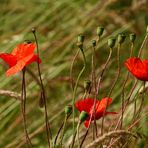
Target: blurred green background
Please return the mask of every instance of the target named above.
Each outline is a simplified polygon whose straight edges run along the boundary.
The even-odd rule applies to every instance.
[[[48,103],[49,120],[51,124],[51,127],[54,137],[64,116],[63,110],[65,106],[70,103],[72,95],[70,84],[69,74],[71,62],[77,50],[76,42],[78,34],[83,33],[85,36],[85,52],[87,60],[87,68],[79,84],[83,87],[83,81],[90,78],[91,64],[91,40],[97,38],[96,31],[97,26],[101,25],[105,27],[105,32],[99,43],[97,50],[97,68],[96,72],[99,73],[108,54],[107,39],[111,36],[116,37],[118,33],[124,32],[127,34],[133,32],[137,34],[137,38],[134,50],[134,55],[136,55],[145,35],[145,31],[148,19],[148,0],[65,0],[0,0],[0,52],[11,52],[16,45],[16,44],[24,42],[24,40],[29,40],[34,41],[33,35],[31,32],[32,27],[36,27],[42,62],[41,67],[42,74],[46,88]],[[0,99],[0,147],[11,148],[20,147],[24,147],[23,135],[24,136],[19,100],[1,94]],[[46,134],[43,128],[44,122],[44,110],[39,108],[38,101],[39,103],[40,94],[39,87],[31,74],[37,74],[37,68],[35,62],[28,67],[32,71],[26,73],[27,89],[27,124],[31,139],[35,147],[46,147],[47,143],[46,138]],[[21,74],[19,73],[10,77],[4,76],[8,66],[0,59],[0,90],[9,90],[20,94],[21,90]],[[99,98],[105,96],[109,90],[114,78],[115,78],[117,65],[114,57],[116,56],[116,50],[114,51],[111,63],[106,73],[105,74]],[[112,97],[114,99],[112,107],[112,110],[119,110],[121,103],[120,97],[121,87],[123,83],[125,68],[122,69],[122,74],[118,83],[114,90]],[[147,115],[141,122],[138,128],[134,129],[139,131],[142,136],[142,138],[135,143],[135,147],[142,147],[146,146],[146,138],[148,138],[148,131],[146,125],[148,119]],[[121,50],[121,65],[129,55],[130,44],[128,37]],[[83,64],[82,58],[80,54],[74,66],[74,72],[73,76],[76,77]],[[129,124],[132,117],[129,116],[133,109],[132,104],[127,111],[125,122],[125,125]],[[71,134],[71,120],[70,120],[67,127],[67,132],[65,138],[65,142]],[[78,99],[83,93],[83,88],[79,86],[77,97]],[[131,75],[127,89],[128,92],[133,81],[133,77]],[[145,45],[143,52],[143,58],[147,58],[146,56],[148,52]],[[142,86],[139,81],[137,88]],[[143,111],[146,112],[147,108],[146,106]]]

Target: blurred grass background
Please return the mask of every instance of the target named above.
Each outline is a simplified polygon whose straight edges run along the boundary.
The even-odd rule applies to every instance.
[[[48,100],[49,121],[50,121],[54,137],[64,116],[63,110],[65,105],[70,103],[72,95],[72,91],[70,87],[69,74],[71,62],[75,54],[77,49],[76,45],[77,35],[81,33],[85,33],[85,52],[87,59],[87,69],[80,82],[80,85],[83,85],[83,79],[90,79],[91,61],[91,40],[97,38],[96,33],[96,28],[100,25],[105,27],[105,33],[102,38],[97,49],[97,73],[99,73],[103,64],[107,57],[108,51],[106,44],[108,37],[115,36],[119,33],[124,32],[127,34],[134,31],[137,35],[137,38],[134,50],[134,55],[136,55],[144,37],[146,26],[148,23],[148,0],[92,0],[89,1],[85,0],[10,0],[0,0],[0,52],[11,52],[14,47],[25,40],[30,40],[35,41],[31,32],[32,27],[36,27],[42,62],[41,67],[47,94]],[[17,147],[24,147],[22,119],[20,112],[20,102],[14,98],[1,95],[0,98],[0,147],[12,148]],[[29,132],[35,147],[46,147],[47,143],[46,139],[46,135],[43,128],[44,122],[43,110],[39,108],[38,104],[40,93],[37,83],[28,72],[26,75],[27,79],[27,123]],[[5,72],[7,68],[6,64],[0,59],[0,89],[5,90],[9,90],[20,93],[21,89],[21,73],[11,77],[6,77]],[[113,57],[108,70],[105,74],[101,92],[99,98],[100,98],[106,95],[112,83],[116,73],[115,69],[117,66]],[[112,106],[112,110],[119,110],[121,105],[120,96],[120,92],[124,77],[125,70],[123,67],[121,76],[117,86],[115,88],[112,97],[114,101]],[[148,136],[148,132],[146,124],[148,120],[147,115],[142,121],[137,130],[142,136],[141,140],[136,142],[135,147],[145,147]],[[121,58],[121,65],[128,56],[130,50],[129,39],[127,39],[121,50],[122,60]],[[74,67],[74,76],[76,77],[82,65],[82,58],[80,54]],[[35,75],[37,71],[35,63],[34,63],[28,67]],[[127,112],[129,119],[125,120],[125,125],[130,122],[130,118],[129,114],[133,109],[132,104]],[[66,134],[65,140],[71,134],[70,123],[69,123],[67,135]],[[80,87],[78,90],[77,97],[81,96],[84,90]],[[131,77],[127,91],[128,92],[133,81],[133,77]],[[145,45],[143,54],[143,58],[146,58],[147,52]],[[116,57],[116,49],[112,56]],[[142,86],[139,81],[137,88]],[[146,106],[144,111],[147,110]]]

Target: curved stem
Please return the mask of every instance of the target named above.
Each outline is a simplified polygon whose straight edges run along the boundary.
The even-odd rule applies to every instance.
[[[124,113],[123,108],[124,110],[124,102],[125,98],[124,100],[125,92],[125,88],[127,81],[129,77],[129,73],[127,70],[127,73],[125,79],[123,83],[122,91],[121,95],[122,93],[122,110],[121,117],[121,121],[120,130],[122,127],[122,125]],[[133,41],[131,44],[130,53],[130,58],[132,56],[134,45]]]
[[[52,136],[49,124],[48,119],[47,102],[46,104],[46,100],[45,91],[44,87],[41,75],[40,64],[39,66],[39,61],[37,62],[39,77],[41,85],[41,87],[43,98],[44,103],[45,117],[46,131],[48,143],[48,147],[50,147],[50,138],[52,141]],[[33,31],[33,34],[35,38],[37,49],[37,53],[39,56],[39,51],[38,42],[35,31]]]
[[[97,97],[100,89],[101,82],[104,74],[104,73],[111,58],[112,52],[112,48],[110,48],[110,51],[108,57],[102,70],[101,74],[97,83],[97,91],[96,95]],[[87,135],[90,127],[90,125],[93,115],[95,108],[94,104],[93,106],[93,109],[89,122],[87,130],[82,141],[80,146],[82,147],[82,146]],[[95,105],[95,100],[94,103]]]
[[[146,42],[148,37],[148,33],[146,33],[145,37],[139,50],[138,57],[140,57],[142,53],[142,50]]]
[[[71,85],[73,91],[74,89],[74,84],[72,75],[73,73],[73,69],[74,63],[76,59],[78,56],[80,50],[78,49],[73,59],[70,69],[70,73]]]
[[[22,95],[21,93],[22,98],[21,103],[21,107],[23,119],[24,129],[26,140],[27,145],[28,147],[32,147],[32,144],[30,139],[29,136],[27,129],[26,118],[26,90],[25,75],[25,67],[22,71]]]
[[[65,127],[67,120],[67,116],[66,114],[64,121],[62,133],[61,138],[61,143],[60,141],[61,148],[62,148],[62,144],[64,135]]]
[[[75,125],[75,113],[74,106],[76,93],[79,80],[84,71],[86,67],[86,60],[85,55],[83,49],[80,49],[83,56],[84,63],[83,67],[80,72],[77,78],[76,82],[73,93],[72,101],[73,115],[73,135],[74,137]]]

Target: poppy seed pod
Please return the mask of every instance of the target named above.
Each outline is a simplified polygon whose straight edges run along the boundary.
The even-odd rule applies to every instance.
[[[82,51],[83,49],[83,43],[82,42],[78,42],[77,45]]]
[[[68,115],[72,112],[72,106],[71,105],[67,105],[65,108],[65,114]]]
[[[84,87],[87,91],[89,89],[91,85],[91,81],[89,80],[85,80],[84,83]]]
[[[108,45],[111,49],[112,48],[115,46],[116,39],[115,38],[112,38],[108,39]]]
[[[31,30],[34,34],[36,30],[36,29],[34,26]]]
[[[78,43],[83,43],[85,38],[85,36],[81,34],[77,36],[79,37],[77,39]]]
[[[80,122],[82,122],[86,120],[88,116],[88,113],[84,111],[83,110],[80,114],[80,117],[79,115]]]
[[[126,35],[122,34],[119,34],[118,37],[118,43],[121,44],[125,41]]]
[[[129,36],[131,42],[134,43],[134,42],[136,38],[136,34],[135,33],[131,33]]]
[[[92,40],[92,44],[94,48],[96,45],[96,40]]]
[[[97,28],[97,34],[99,37],[103,34],[104,30],[104,27],[100,26]]]

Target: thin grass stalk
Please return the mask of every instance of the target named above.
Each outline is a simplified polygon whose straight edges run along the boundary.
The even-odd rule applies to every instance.
[[[24,130],[25,134],[26,142],[28,148],[33,146],[32,145],[30,138],[29,139],[29,135],[27,130],[26,115],[26,90],[25,75],[25,67],[22,71],[22,92],[21,96],[22,98],[21,103],[21,107],[23,119]]]
[[[104,74],[104,73],[111,58],[112,52],[112,48],[109,48],[110,50],[108,57],[103,68],[100,76],[98,80],[97,87],[97,92],[96,90],[97,94],[96,92],[97,97],[100,89],[101,82]],[[88,127],[85,134],[83,139],[82,140],[80,147],[82,147],[83,144],[85,140],[89,130],[91,121],[92,119],[93,114],[95,109],[93,105],[93,109],[89,122]],[[95,102],[94,103],[95,105]]]
[[[84,61],[83,66],[80,72],[79,73],[78,77],[77,78],[75,86],[73,91],[72,104],[72,110],[73,114],[72,112],[73,118],[73,137],[75,134],[75,105],[74,107],[75,102],[75,98],[78,85],[79,80],[84,71],[85,71],[86,67],[86,60],[85,55],[83,50],[83,46],[82,48],[80,48],[83,58]]]
[[[39,64],[39,60],[37,63],[39,76],[41,87],[43,98],[44,104],[45,116],[46,130],[47,137],[48,143],[48,147],[50,147],[50,138],[52,141],[52,136],[51,131],[48,120],[48,113],[46,100],[45,91],[42,79],[41,74],[40,65]],[[35,30],[32,30],[32,32],[34,36],[37,48],[37,53],[39,56],[39,52],[38,41],[36,35]]]

